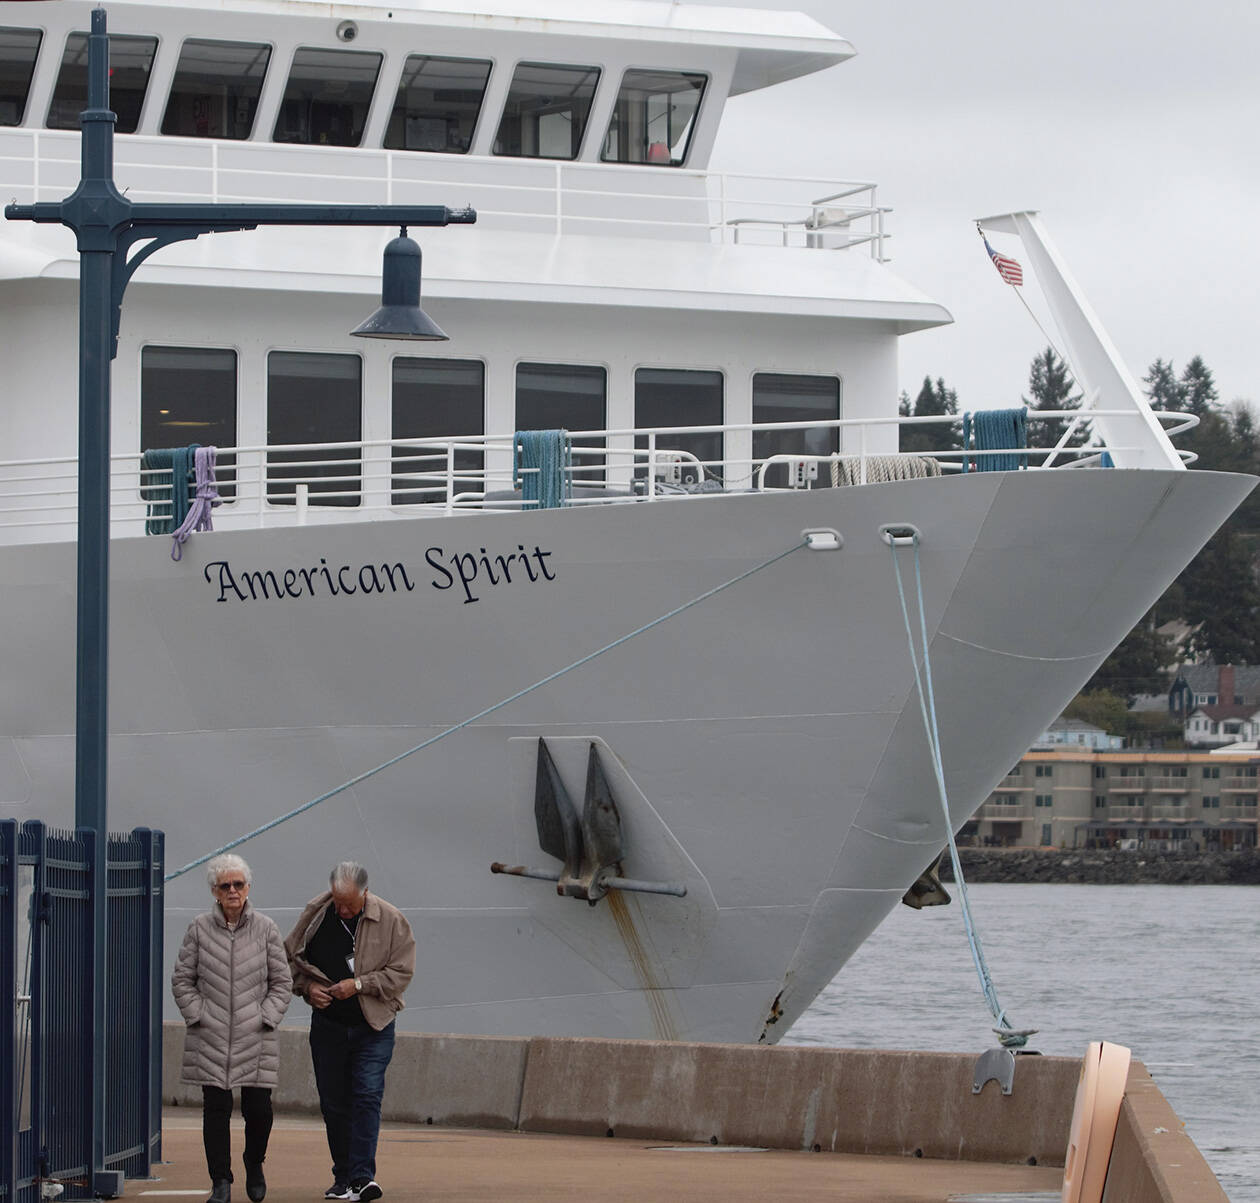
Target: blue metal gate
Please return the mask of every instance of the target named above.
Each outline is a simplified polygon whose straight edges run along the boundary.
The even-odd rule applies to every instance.
[[[129,1177],[146,1177],[160,1154],[161,1093],[162,930],[164,834],[144,828],[107,838],[107,924],[109,951],[105,1033],[94,1032],[89,967],[92,949],[91,881],[94,832],[51,830],[38,821],[0,823],[0,1062],[6,1070],[0,1099],[0,1199],[8,1203],[38,1203],[43,1181],[61,1182],[67,1198],[91,1198],[95,1170],[117,1170]],[[97,1039],[106,1044],[105,1165],[92,1167],[92,1105],[89,1069]]]

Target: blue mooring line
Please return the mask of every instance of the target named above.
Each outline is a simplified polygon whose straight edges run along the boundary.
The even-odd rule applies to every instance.
[[[802,541],[666,613],[625,635],[450,727],[417,745],[288,812],[167,874],[163,880],[169,881],[305,812],[419,751],[464,728],[670,619],[807,546],[806,541]]]
[[[1021,1048],[1026,1044],[1030,1031],[1012,1029],[997,996],[972,914],[951,820],[940,749],[940,743],[933,689],[919,553],[919,535],[912,535],[920,631],[923,653],[923,672],[921,677],[895,543],[889,540],[899,599],[908,639],[910,653],[920,705],[945,822],[945,830],[968,941],[983,993],[995,1023],[999,1042],[1007,1049]]]

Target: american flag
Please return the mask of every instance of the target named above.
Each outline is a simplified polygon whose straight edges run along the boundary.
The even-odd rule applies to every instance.
[[[1013,286],[1021,286],[1023,282],[1022,268],[1016,260],[1010,257],[1000,254],[989,244],[987,238],[983,240],[985,247],[999,274],[1004,281]]]

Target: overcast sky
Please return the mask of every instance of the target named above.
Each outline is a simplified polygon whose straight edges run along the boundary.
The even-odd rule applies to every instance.
[[[890,214],[892,269],[951,311],[955,325],[901,339],[901,387],[915,395],[924,375],[943,376],[965,410],[1017,403],[1044,338],[988,261],[971,219],[1017,209],[1036,209],[1132,372],[1140,379],[1158,355],[1181,366],[1200,353],[1215,375],[1222,401],[1260,398],[1260,5],[1253,0],[1067,0],[1035,6],[1009,0],[764,0],[759,6],[805,11],[854,44],[858,56],[828,71],[730,101],[712,164],[720,170],[874,181]],[[1029,267],[1013,237],[991,241]]]

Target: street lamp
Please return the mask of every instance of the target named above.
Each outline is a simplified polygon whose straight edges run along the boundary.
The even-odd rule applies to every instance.
[[[78,496],[75,827],[94,832],[91,894],[93,933],[90,989],[93,1000],[91,1087],[91,1186],[95,1194],[115,1196],[122,1191],[123,1173],[105,1169],[106,859],[108,830],[107,767],[110,387],[110,362],[116,355],[122,295],[139,264],[162,247],[207,233],[256,229],[259,225],[404,226],[404,235],[387,246],[382,308],[354,333],[375,337],[442,339],[447,337],[419,308],[420,248],[405,235],[405,227],[474,223],[474,210],[426,206],[135,203],[120,193],[113,182],[113,138],[116,116],[109,108],[109,50],[105,9],[92,10],[88,50],[88,102],[81,116],[81,178],[75,191],[63,201],[6,206],[5,218],[66,225],[75,232],[80,258],[79,447]]]

